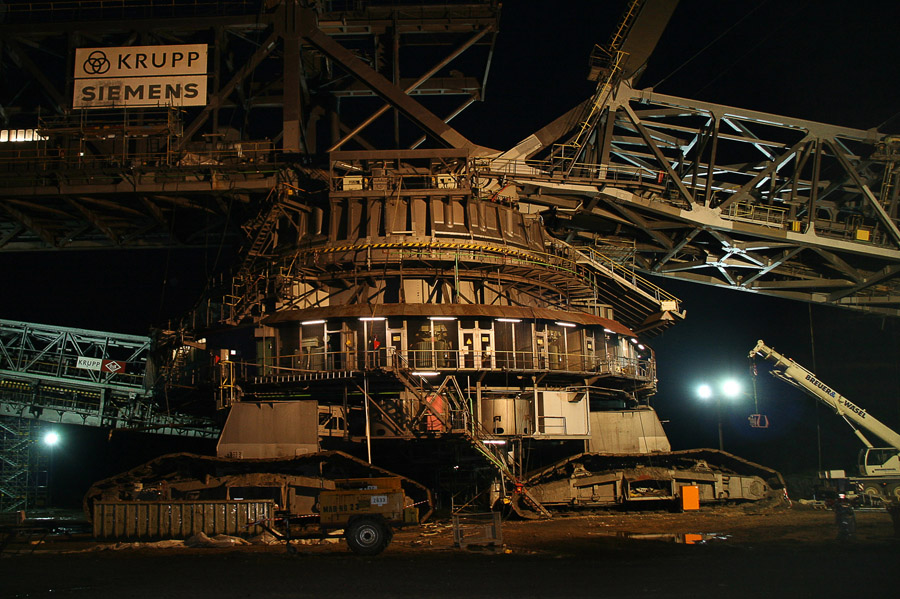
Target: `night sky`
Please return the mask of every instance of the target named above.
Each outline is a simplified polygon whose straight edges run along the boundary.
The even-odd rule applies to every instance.
[[[707,0],[682,0],[639,84],[663,93],[865,129],[890,121],[881,131],[897,132],[900,127],[896,66],[900,62],[900,44],[896,44],[896,23],[900,22],[900,2],[797,1],[726,2]],[[750,389],[747,354],[759,338],[816,373],[826,383],[892,427],[900,430],[899,320],[657,278],[658,284],[683,299],[687,320],[655,339],[660,383],[654,405],[665,422],[674,449],[717,446],[715,408],[696,399],[696,385],[736,375]],[[0,271],[8,275],[0,300],[1,318],[141,334],[189,309],[215,264],[217,247],[202,252],[157,251],[78,253],[0,254]],[[501,29],[485,100],[469,109],[452,124],[474,142],[505,150],[593,93],[593,84],[586,79],[589,54],[594,43],[607,43],[625,2],[559,2],[509,2],[504,5]],[[788,385],[769,376],[760,361],[759,408],[771,421],[769,430],[750,429],[745,418],[755,411],[751,397],[724,409],[725,450],[787,472],[813,472],[817,467],[816,422],[822,427],[824,468],[852,468],[860,444],[843,421]],[[109,442],[105,432],[66,427],[67,439],[55,458],[55,476],[72,488],[55,491],[76,502],[79,482],[118,472],[169,450],[212,451],[215,445],[116,433]]]

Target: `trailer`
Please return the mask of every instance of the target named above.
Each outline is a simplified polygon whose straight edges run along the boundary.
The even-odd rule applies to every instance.
[[[185,453],[162,456],[126,472],[95,483],[84,497],[84,509],[97,538],[136,539],[185,538],[197,533],[248,536],[267,530],[286,540],[302,537],[333,535],[345,537],[351,550],[358,554],[374,556],[390,544],[394,529],[424,522],[433,511],[431,492],[420,484],[339,451],[308,453],[294,458],[258,459],[221,458]]]

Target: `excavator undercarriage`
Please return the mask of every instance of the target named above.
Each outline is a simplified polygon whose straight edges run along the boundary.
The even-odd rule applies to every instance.
[[[650,501],[677,501],[683,486],[698,486],[700,502],[725,502],[760,501],[785,497],[785,483],[780,473],[726,452],[710,449],[693,449],[653,454],[616,454],[584,453],[570,457],[531,473],[523,482],[533,500],[549,510],[618,506]],[[526,518],[539,517],[530,501],[522,501],[517,494],[511,504],[517,514]]]

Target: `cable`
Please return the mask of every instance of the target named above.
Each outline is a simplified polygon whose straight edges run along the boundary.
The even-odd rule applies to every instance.
[[[809,0],[792,14],[781,20],[781,26],[772,29],[764,36],[758,38],[755,44],[754,44],[738,58],[730,63],[727,67],[717,70],[717,75],[699,89],[693,91],[694,94],[699,94],[715,82],[724,74],[737,64],[743,60],[754,51],[765,41],[784,28],[784,27],[793,16],[804,10],[810,2]],[[763,5],[761,3],[757,8]],[[747,15],[747,16],[756,10],[756,9]]]
[[[881,129],[891,122],[899,116],[900,116],[900,111],[898,111],[891,116],[876,127],[876,130],[881,131]]]
[[[820,473],[823,469],[822,454],[822,442],[820,416],[820,404],[817,400],[815,404],[817,443],[817,454],[818,460],[817,465],[817,469]],[[812,308],[812,303],[808,303],[809,328],[811,355],[812,372],[816,373],[815,345]]]
[[[166,258],[163,276],[163,283],[160,296],[160,302],[157,320],[161,321],[163,317],[166,294],[166,289],[168,285],[169,270],[172,253],[172,247],[171,240],[175,238],[176,206],[173,205],[171,214],[171,218],[169,234],[170,242],[166,250]]]
[[[680,65],[670,73],[651,87],[656,88],[667,80],[696,58],[707,50],[758,10],[758,9],[769,2],[769,0],[763,0],[763,1],[737,21],[727,29],[687,60]]]

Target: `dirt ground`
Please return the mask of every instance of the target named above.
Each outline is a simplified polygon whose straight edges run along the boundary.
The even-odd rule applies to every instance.
[[[43,597],[438,597],[695,597],[707,595],[737,597],[830,597],[848,593],[897,592],[900,541],[885,510],[856,510],[856,534],[849,540],[838,540],[833,512],[796,505],[791,508],[704,508],[697,512],[594,512],[558,514],[551,520],[502,522],[502,545],[455,548],[451,521],[440,520],[397,532],[391,545],[378,557],[359,557],[349,552],[344,543],[298,544],[295,552],[287,552],[284,545],[219,548],[174,548],[134,547],[95,542],[83,536],[55,537],[34,545],[21,538],[0,553],[0,596],[5,599]]]

